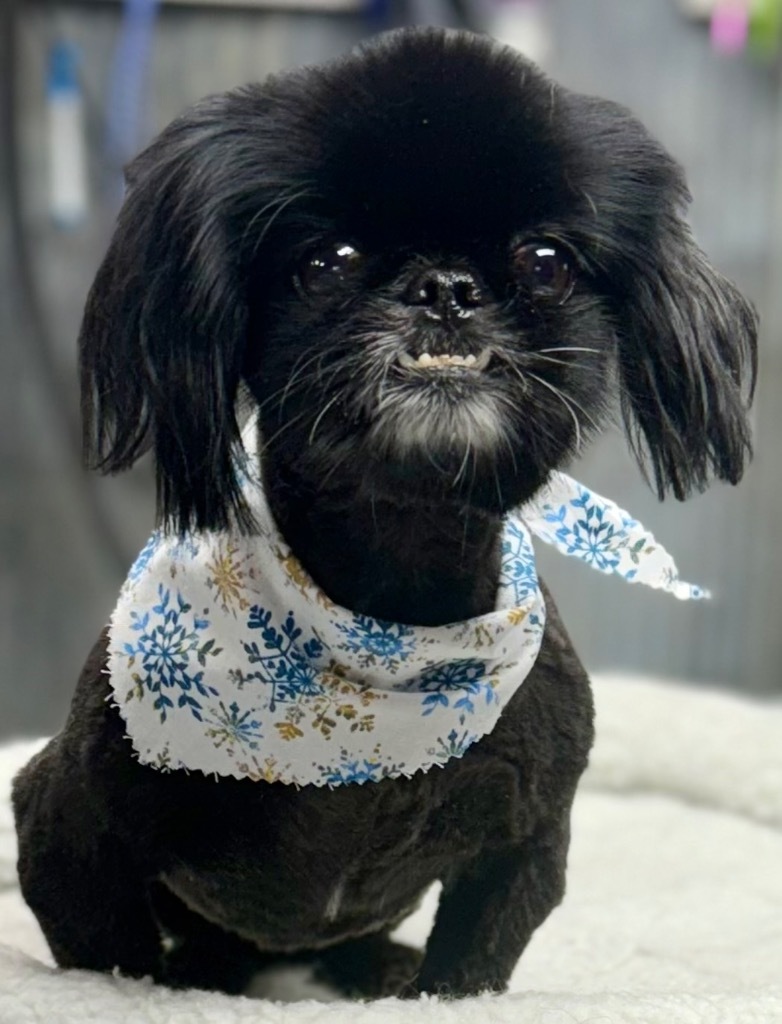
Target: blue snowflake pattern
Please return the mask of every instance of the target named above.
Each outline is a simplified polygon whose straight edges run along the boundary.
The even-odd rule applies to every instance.
[[[632,524],[626,521],[620,530],[613,524],[605,520],[606,508],[597,502],[589,491],[580,488],[579,497],[570,501],[569,506],[580,510],[580,518],[570,519],[567,506],[545,506],[545,521],[555,526],[559,524],[555,531],[555,535],[565,548],[567,554],[575,556],[605,573],[612,573],[620,565],[620,553],[628,545],[628,526]],[[630,570],[629,578],[635,575],[635,570]]]
[[[350,759],[345,751],[343,751],[340,761],[337,765],[327,766],[319,766],[324,780],[330,786],[352,783],[362,784],[366,782],[379,780],[382,766],[380,762],[363,759]]]
[[[415,633],[412,627],[397,623],[390,623],[363,615],[354,615],[350,626],[338,622],[337,626],[347,639],[339,648],[359,655],[359,664],[363,667],[380,665],[392,672],[396,670],[401,662],[405,661],[415,648]]]
[[[258,487],[260,484],[260,477],[256,465],[242,443],[240,443],[234,446],[233,454],[235,471],[238,483],[242,490],[246,490],[252,487]]]
[[[181,562],[191,560],[196,558],[199,552],[200,545],[192,534],[187,534],[182,537],[178,538],[172,546],[169,553],[172,560],[176,562]]]
[[[162,537],[162,531],[155,530],[135,560],[128,573],[128,580],[132,583],[136,583],[143,575],[149,566],[152,558],[159,548]]]
[[[320,774],[320,780],[330,787],[353,783],[362,784],[368,782],[376,782],[388,777],[395,777],[408,774],[404,761],[394,762],[383,758],[380,745],[364,755],[359,754],[344,747],[340,749],[339,760],[335,763],[314,765]]]
[[[475,700],[482,697],[487,705],[498,700],[493,688],[486,679],[486,663],[477,659],[463,659],[436,664],[425,670],[421,675],[405,684],[404,688],[422,692],[426,694],[422,699],[422,716],[426,717],[441,707],[458,709],[460,724],[464,724],[467,714],[475,714]]]
[[[214,712],[212,718],[206,720],[211,727],[206,731],[212,739],[218,749],[224,745],[233,749],[237,744],[244,749],[257,750],[259,745],[258,741],[262,739],[261,722],[250,715],[254,714],[250,709],[241,714],[239,705],[234,700],[227,709],[224,703],[219,701],[219,712]]]
[[[460,736],[456,729],[452,729],[445,739],[441,737],[437,738],[438,747],[430,748],[427,752],[439,761],[445,761],[453,757],[462,757],[467,750],[479,737],[465,729]]]
[[[197,720],[202,721],[202,705],[195,694],[205,697],[218,696],[218,690],[203,684],[203,671],[192,672],[193,655],[202,668],[206,666],[206,656],[220,654],[221,648],[214,648],[214,639],[203,641],[201,635],[209,626],[208,620],[192,613],[192,608],[177,591],[175,604],[171,599],[171,591],[160,584],[158,588],[159,603],[143,615],[131,611],[131,630],[139,634],[136,644],[126,643],[122,646],[132,668],[139,658],[144,674],[134,672],[134,681],[155,696],[154,707],[159,713],[161,722],[165,722],[169,710],[174,708],[174,701],[169,693],[176,690],[181,691],[176,704],[180,708],[187,708]]]
[[[506,522],[501,549],[500,586],[513,588],[516,604],[521,605],[529,596],[537,591],[538,584],[534,551],[524,530],[512,520]]]
[[[244,680],[255,678],[271,687],[268,706],[270,711],[274,711],[278,704],[294,701],[300,696],[318,696],[322,691],[322,686],[318,679],[318,670],[314,662],[322,656],[325,645],[315,636],[302,644],[298,643],[303,631],[297,626],[292,611],[278,629],[272,621],[271,611],[255,604],[250,610],[247,624],[250,629],[260,630],[264,653],[255,642],[242,644],[250,662],[262,666],[259,670],[244,676]]]

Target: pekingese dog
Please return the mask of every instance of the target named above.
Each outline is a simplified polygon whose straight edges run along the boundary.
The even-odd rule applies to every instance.
[[[563,897],[571,804],[594,737],[589,683],[547,594],[545,624],[525,606],[508,617],[542,629],[532,668],[483,735],[437,731],[438,713],[463,723],[497,698],[474,641],[459,705],[430,658],[424,711],[396,718],[386,741],[407,759],[422,721],[447,751],[387,765],[368,740],[411,681],[377,687],[404,667],[416,637],[436,646],[456,625],[495,620],[507,514],[535,498],[620,405],[631,446],[659,492],[682,499],[714,477],[736,483],[751,452],[747,413],[755,376],[755,316],[737,290],[711,268],[682,217],[689,197],[679,166],[624,108],[558,87],[518,53],[475,35],[426,29],[387,34],[332,64],[289,72],[203,101],[177,119],[133,162],[116,230],[87,302],[80,341],[86,452],[102,471],[121,471],[152,448],[157,468],[159,530],[149,552],[173,545],[146,610],[131,609],[122,644],[105,631],[85,664],[66,727],[14,782],[21,885],[60,965],[150,976],[165,984],[241,992],[258,969],[288,959],[306,959],[344,992],[359,995],[501,992],[531,935]],[[256,630],[238,644],[257,670],[206,675],[226,645],[205,638],[210,621],[178,587],[194,574],[180,558],[203,542],[214,545],[206,583],[230,623]],[[210,769],[166,742],[155,762],[129,724],[134,706],[150,711],[150,735],[185,711],[229,767]],[[435,880],[443,883],[439,909],[423,954],[394,942],[390,934]],[[343,727],[350,773],[341,775],[318,754]],[[276,625],[262,576],[283,572],[282,625]],[[303,774],[267,755],[272,735],[282,753],[302,748]],[[346,640],[337,657],[318,617],[333,615]],[[312,629],[284,610],[289,596],[312,610]],[[255,538],[269,549],[262,569],[246,569]],[[256,456],[242,454],[242,418],[258,441]],[[147,551],[133,569],[123,593],[147,572]],[[269,506],[265,526],[253,505],[253,488]],[[346,666],[355,654],[368,676],[352,677]],[[261,711],[240,701],[269,690]],[[111,678],[125,665],[127,696]]]

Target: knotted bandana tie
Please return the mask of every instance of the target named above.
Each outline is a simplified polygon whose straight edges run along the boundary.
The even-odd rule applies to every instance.
[[[680,599],[705,597],[703,590],[681,581],[671,556],[628,513],[559,472],[534,500],[506,518],[502,543],[502,564],[495,611],[442,627],[423,627],[378,620],[335,605],[314,583],[280,536],[261,488],[248,482],[247,495],[260,530],[252,538],[225,533],[192,534],[182,539],[156,531],[131,568],[112,617],[108,668],[113,694],[140,762],[162,770],[186,769],[255,780],[334,786],[411,775],[460,756],[490,730],[536,661],[545,625],[545,607],[537,577],[531,535],[603,572],[667,591]]]

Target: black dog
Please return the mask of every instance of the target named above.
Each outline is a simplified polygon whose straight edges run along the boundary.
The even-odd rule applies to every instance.
[[[558,88],[517,53],[472,35],[422,30],[391,34],[328,66],[293,72],[202,102],[176,121],[134,162],[116,232],[89,298],[80,341],[87,451],[103,470],[120,471],[151,447],[156,459],[160,518],[175,531],[254,530],[237,477],[238,408],[243,397],[260,419],[264,489],[281,532],[310,575],[340,606],[385,620],[433,627],[484,614],[495,606],[503,515],[532,496],[601,423],[619,398],[631,444],[659,491],[682,499],[714,477],[738,482],[750,449],[746,412],[755,376],[755,315],[735,289],[709,266],[681,217],[688,196],[680,168],[624,109]],[[151,976],[165,983],[241,991],[257,968],[285,957],[308,957],[345,991],[360,994],[502,990],[531,934],[563,897],[570,807],[594,735],[588,681],[549,599],[546,632],[535,666],[491,733],[441,770],[328,789],[158,771],[135,760],[119,711],[108,702],[105,634],[88,659],[64,731],[18,775],[14,792],[23,891],[61,965]],[[444,883],[439,910],[423,959],[388,936],[435,879]]]

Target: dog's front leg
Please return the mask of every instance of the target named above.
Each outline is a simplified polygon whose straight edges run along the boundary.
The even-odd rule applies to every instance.
[[[54,740],[21,771],[14,783],[13,799],[19,839],[18,870],[23,896],[35,914],[59,966],[107,971],[117,967],[126,975],[159,977],[161,967],[161,935],[150,906],[147,888],[120,842],[107,827],[100,827],[82,806],[84,781],[69,774],[69,759],[61,755],[59,738]]]
[[[561,901],[565,890],[565,874],[570,822],[566,820],[541,827],[522,844],[502,851],[485,853],[445,884],[434,926],[428,942],[423,963],[415,987],[418,992],[464,996],[488,990],[503,991],[520,956],[535,930]]]

